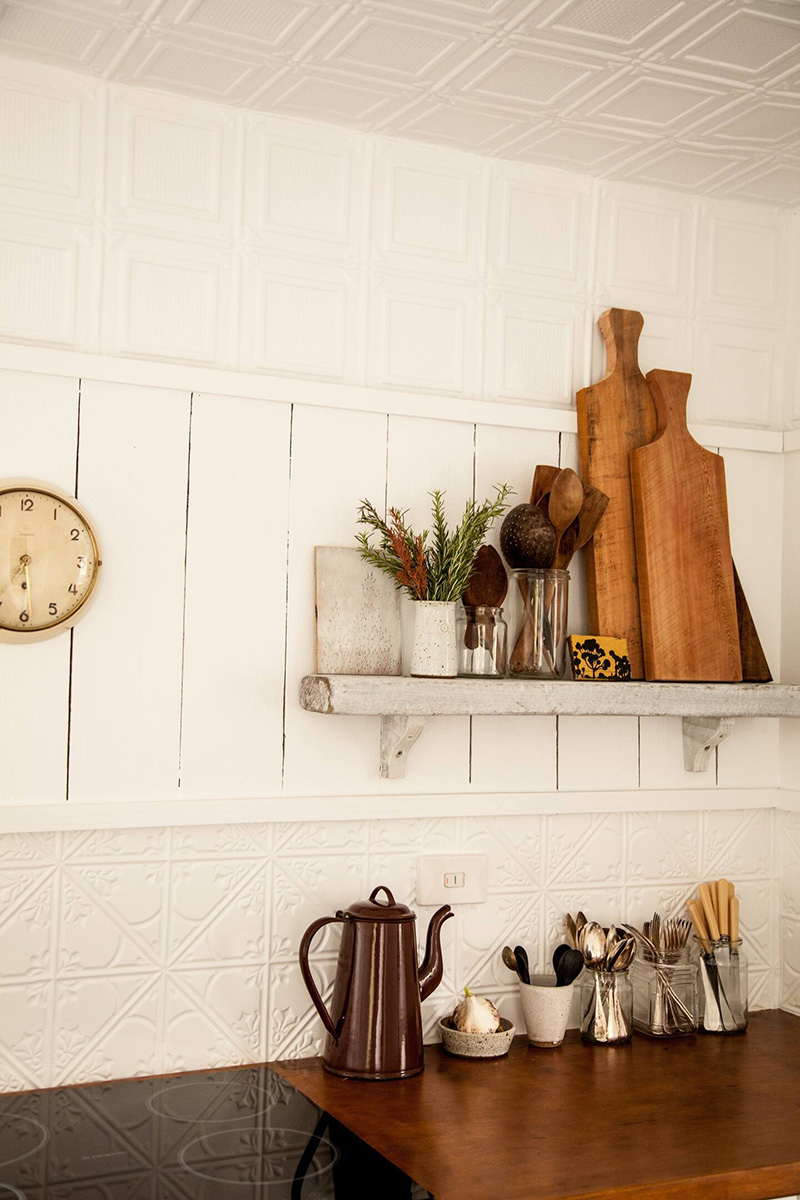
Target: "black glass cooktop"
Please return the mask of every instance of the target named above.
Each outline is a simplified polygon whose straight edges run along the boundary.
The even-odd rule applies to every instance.
[[[138,1080],[0,1097],[0,1200],[198,1200],[433,1200],[431,1195],[267,1067],[249,1067],[236,1070]]]

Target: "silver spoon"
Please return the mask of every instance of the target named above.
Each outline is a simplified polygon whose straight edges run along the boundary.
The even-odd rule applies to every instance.
[[[603,1004],[600,974],[605,957],[606,939],[602,927],[595,922],[587,922],[582,928],[582,946],[585,964],[594,971],[594,1015],[593,1019],[597,1041],[606,1042],[609,1038],[609,1031]]]
[[[584,924],[581,930],[584,959],[587,965],[596,969],[601,969],[605,957],[606,947],[606,937],[602,928],[597,922],[589,922]]]
[[[620,933],[618,929],[612,924],[611,924],[606,935],[605,969],[610,970],[610,960],[613,953],[620,941],[625,940],[625,935]]]
[[[623,971],[628,969],[632,962],[635,956],[636,942],[632,936],[624,939],[617,944],[609,962],[609,969],[613,971]]]

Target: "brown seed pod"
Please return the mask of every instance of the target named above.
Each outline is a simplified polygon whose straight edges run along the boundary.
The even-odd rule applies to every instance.
[[[511,569],[522,569],[551,568],[554,559],[556,544],[555,531],[547,516],[537,506],[524,503],[513,508],[506,516],[500,529],[500,547]]]

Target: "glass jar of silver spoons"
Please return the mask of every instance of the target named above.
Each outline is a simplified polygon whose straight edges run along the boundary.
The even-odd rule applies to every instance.
[[[636,1031],[655,1037],[673,1037],[696,1033],[698,1020],[697,985],[697,967],[689,959],[688,945],[692,927],[687,919],[662,918],[656,912],[650,921],[644,923],[642,931],[628,924],[622,927],[636,937],[639,951],[631,971],[633,987],[633,1026]]]
[[[636,954],[636,941],[632,934],[613,925],[606,930],[596,922],[587,921],[581,912],[574,921],[567,913],[567,927],[574,945],[582,952],[585,970],[579,978],[581,1035],[585,1041],[605,1045],[621,1044],[630,1040],[632,1029],[632,989],[629,970]]]
[[[727,1034],[744,1032],[748,1023],[748,965],[739,934],[739,901],[730,882],[724,879],[699,886],[699,900],[690,900],[687,905],[695,928],[695,942],[700,982],[700,1026],[705,1032]]]

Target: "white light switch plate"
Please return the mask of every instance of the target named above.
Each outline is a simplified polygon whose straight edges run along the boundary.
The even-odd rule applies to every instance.
[[[442,855],[418,857],[417,865],[416,902],[421,905],[429,905],[479,903],[486,901],[487,875],[487,855],[446,854]]]

